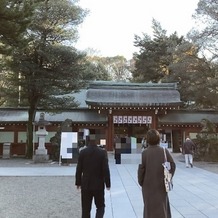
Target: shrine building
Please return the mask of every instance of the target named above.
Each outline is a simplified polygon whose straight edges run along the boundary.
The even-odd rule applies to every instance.
[[[131,137],[135,138],[137,148],[141,148],[141,142],[147,131],[152,128],[159,130],[161,134],[161,140],[171,148],[177,150],[187,136],[194,139],[202,128],[202,120],[206,119],[218,125],[218,112],[204,110],[198,111],[182,110],[183,103],[180,98],[180,94],[175,83],[126,83],[106,81],[98,81],[90,83],[88,87],[73,95],[78,103],[79,107],[71,110],[64,110],[58,113],[50,113],[42,110],[38,110],[33,125],[34,130],[38,127],[34,125],[39,119],[40,113],[45,112],[45,119],[51,124],[46,127],[48,134],[46,137],[46,146],[48,153],[52,152],[51,138],[55,135],[65,122],[68,122],[68,131],[78,132],[79,140],[83,138],[85,131],[88,130],[90,134],[95,136],[96,144],[103,144],[108,151],[114,150],[114,142],[115,138],[120,138]],[[9,142],[11,147],[10,156],[20,156],[25,155],[26,151],[28,111],[24,108],[0,108],[0,157],[3,151],[3,145]],[[34,133],[34,148],[36,148],[38,143],[36,135]]]

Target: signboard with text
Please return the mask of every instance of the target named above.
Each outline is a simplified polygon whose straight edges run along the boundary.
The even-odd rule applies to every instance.
[[[113,116],[113,123],[116,124],[127,124],[125,123],[132,124],[151,124],[152,122],[152,116],[125,116],[127,115],[122,116],[118,115],[120,116]]]

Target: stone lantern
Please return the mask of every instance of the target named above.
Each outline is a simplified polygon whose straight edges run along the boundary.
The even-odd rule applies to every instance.
[[[45,147],[45,138],[48,133],[46,130],[46,126],[51,124],[49,122],[45,120],[45,115],[46,114],[42,113],[40,115],[39,121],[34,123],[37,127],[38,125],[38,131],[36,131],[36,135],[38,136],[38,147],[35,151],[35,155],[33,157],[33,161],[36,163],[40,163],[47,162],[49,159],[49,155],[47,153],[47,149]]]

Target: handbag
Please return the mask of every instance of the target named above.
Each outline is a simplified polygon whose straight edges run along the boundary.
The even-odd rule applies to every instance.
[[[170,162],[167,161],[167,158],[165,148],[163,148],[164,150],[164,163],[162,164],[164,169],[164,183],[166,192],[168,192],[172,190],[173,189],[173,185],[172,174],[170,172]]]
[[[139,164],[138,167],[138,183],[141,187],[143,184],[145,172],[145,167],[141,164]]]

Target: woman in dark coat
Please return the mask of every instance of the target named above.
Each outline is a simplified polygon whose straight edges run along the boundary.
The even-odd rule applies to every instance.
[[[160,140],[160,135],[158,131],[152,129],[147,132],[147,140],[148,146],[142,153],[142,162],[139,167],[138,174],[138,183],[142,186],[142,190],[144,205],[144,213],[143,218],[171,218],[171,213],[168,195],[165,189],[164,180],[164,172],[162,164],[165,162],[164,153],[164,149],[159,146]],[[167,149],[165,149],[168,163],[170,161],[171,168],[170,172],[174,175],[175,169],[176,167],[173,159],[171,155]]]

